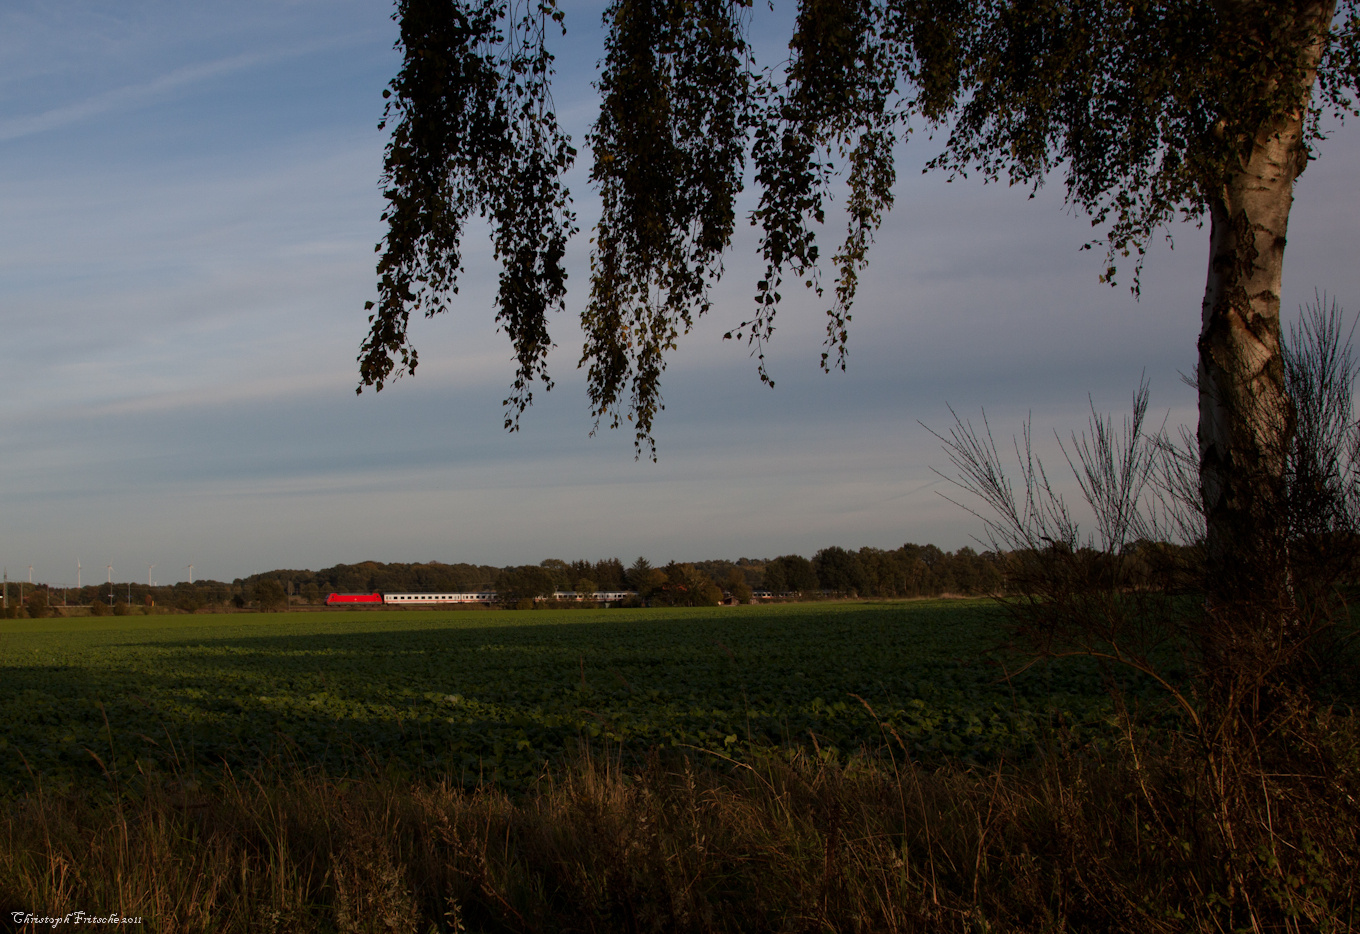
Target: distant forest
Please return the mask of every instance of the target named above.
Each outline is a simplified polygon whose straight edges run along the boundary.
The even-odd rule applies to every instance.
[[[598,561],[547,559],[536,565],[501,567],[468,564],[363,562],[317,570],[278,569],[227,582],[204,580],[152,587],[130,582],[63,588],[9,582],[6,615],[41,615],[61,607],[89,606],[94,613],[158,610],[187,612],[250,609],[271,610],[322,605],[329,593],[496,591],[504,604],[513,606],[550,596],[555,591],[573,591],[587,595],[601,591],[636,590],[638,602],[653,605],[714,605],[724,600],[746,602],[756,592],[767,592],[784,599],[848,596],[888,598],[999,594],[1008,592],[1015,556],[965,547],[949,553],[933,545],[906,544],[894,550],[865,547],[855,551],[837,547],[823,548],[810,559],[795,554],[769,559],[710,560],[654,566],[643,557],[626,567],[617,557]]]

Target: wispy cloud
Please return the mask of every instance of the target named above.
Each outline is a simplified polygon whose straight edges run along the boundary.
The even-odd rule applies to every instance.
[[[583,336],[573,319],[588,290],[588,233],[570,245],[571,311],[552,320],[554,392],[538,394],[519,434],[503,431],[501,403],[514,368],[508,341],[492,320],[498,269],[484,228],[468,236],[456,312],[410,323],[422,360],[418,376],[357,397],[355,363],[381,230],[379,91],[398,66],[389,4],[360,0],[235,0],[231,3],[7,1],[0,11],[0,319],[10,351],[0,377],[0,561],[74,583],[76,555],[126,568],[196,564],[196,575],[229,578],[275,567],[322,567],[343,560],[537,561],[548,556],[670,559],[811,552],[828,545],[970,544],[979,523],[945,499],[938,442],[917,423],[947,428],[950,402],[966,419],[985,408],[1002,444],[1031,416],[1041,453],[1056,469],[1064,466],[1054,433],[1086,425],[1088,392],[1102,411],[1123,412],[1142,372],[1152,379],[1155,411],[1193,424],[1195,397],[1176,377],[1193,366],[1208,233],[1186,228],[1174,253],[1154,244],[1140,301],[1097,281],[1101,263],[1078,249],[1091,230],[1064,213],[1061,193],[944,182],[904,161],[889,214],[859,285],[848,373],[819,371],[825,303],[801,289],[786,295],[767,359],[779,388],[762,387],[747,348],[720,335],[749,314],[753,284],[761,275],[757,232],[742,224],[712,311],[683,339],[665,375],[659,463],[635,462],[629,429],[591,436],[584,371],[574,368]],[[1325,288],[1353,310],[1360,291],[1357,214],[1346,196],[1360,151],[1360,126],[1346,125],[1299,182],[1291,221],[1285,309]],[[599,46],[599,2],[589,0],[561,48],[558,101],[577,139],[599,104],[591,85]],[[583,228],[599,208],[584,154],[571,177]],[[777,61],[789,30],[783,22],[759,40]],[[832,213],[823,236],[832,243],[844,218]],[[912,160],[934,151],[915,142]]]
[[[61,128],[109,113],[145,106],[172,95],[186,86],[249,68],[271,57],[260,53],[245,53],[214,61],[182,67],[147,82],[112,89],[77,102],[50,109],[42,113],[0,122],[0,140],[14,140]]]
[[[117,87],[74,102],[52,108],[40,113],[0,121],[0,141],[17,140],[69,126],[112,113],[130,111],[163,101],[192,86],[260,66],[300,57],[325,49],[351,44],[367,37],[344,36],[324,39],[289,48],[247,52],[181,67],[144,82]]]

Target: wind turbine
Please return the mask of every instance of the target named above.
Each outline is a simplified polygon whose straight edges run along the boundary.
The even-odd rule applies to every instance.
[[[111,563],[106,566],[108,573],[108,581],[110,588],[110,598],[109,603],[112,607],[115,601],[113,588],[112,575],[113,566]]]
[[[189,573],[189,583],[192,584],[193,582],[193,571],[194,565],[191,563],[186,566]]]
[[[77,558],[77,586],[78,592],[81,588],[81,564],[79,558]]]
[[[148,585],[149,587],[153,586],[151,576],[151,572],[156,565],[152,564],[148,564]]]

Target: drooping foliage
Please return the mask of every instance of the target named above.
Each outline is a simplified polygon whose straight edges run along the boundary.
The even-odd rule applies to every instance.
[[[389,98],[382,125],[394,124],[384,163],[387,234],[378,245],[379,302],[369,304],[371,329],[359,356],[361,383],[380,390],[390,377],[415,370],[419,359],[407,336],[411,311],[431,316],[447,310],[462,270],[462,238],[473,211],[491,222],[495,255],[502,265],[497,299],[497,321],[512,339],[518,364],[512,391],[507,400],[506,428],[517,428],[519,414],[532,402],[532,382],[547,379],[547,311],[563,307],[567,276],[562,264],[567,239],[576,231],[562,177],[576,154],[557,124],[549,88],[553,59],[545,44],[549,23],[563,19],[549,4],[531,4],[523,11],[498,0],[399,0],[394,18],[400,23],[404,65],[383,96]]]
[[[604,12],[608,31],[598,84],[603,105],[589,138],[603,210],[595,226],[591,293],[582,315],[589,397],[597,424],[633,420],[639,448],[650,447],[667,352],[710,306],[709,289],[722,274],[748,158],[757,190],[749,220],[758,227],[765,274],[755,285],[755,311],[727,335],[748,341],[762,361],[786,280],[822,291],[818,229],[843,178],[846,231],[836,252],[823,367],[844,366],[853,297],[875,231],[893,202],[894,156],[912,131],[930,131],[938,149],[932,168],[1037,188],[1056,172],[1071,203],[1090,215],[1112,281],[1120,258],[1135,256],[1135,279],[1148,240],[1176,218],[1200,219],[1276,120],[1303,113],[1304,133],[1296,170],[1311,158],[1326,114],[1353,115],[1360,72],[1358,0],[805,0],[799,4],[786,62],[765,68],[755,61],[747,36],[755,9],[749,0],[616,0]],[[464,222],[474,208],[489,218],[503,268],[497,313],[519,360],[506,425],[513,428],[546,370],[547,310],[564,307],[562,249],[574,226],[562,178],[574,155],[551,110],[546,23],[563,18],[552,0],[400,0],[396,12],[406,64],[391,85],[388,118],[396,121],[386,161],[389,230],[378,269],[380,296],[360,361],[362,383],[376,386],[417,361],[405,330],[410,311],[438,314],[456,289]]]
[[[601,113],[588,139],[595,155],[591,178],[601,193],[602,209],[596,228],[590,299],[581,318],[587,338],[580,365],[586,367],[593,414],[618,427],[625,393],[640,437],[650,437],[653,418],[661,403],[657,390],[666,352],[709,306],[708,286],[722,274],[721,256],[733,233],[751,111],[751,75],[741,19],[741,5],[720,0],[647,2],[619,0],[605,14],[612,24],[598,85],[602,96]]]
[[[1037,2],[968,4],[955,30],[931,42],[959,49],[954,59],[960,63],[953,87],[939,92],[926,117],[953,116],[946,148],[930,165],[963,176],[974,170],[988,179],[1038,187],[1054,170],[1063,172],[1068,199],[1090,215],[1093,226],[1104,227],[1109,259],[1141,252],[1156,231],[1179,217],[1198,220],[1229,178],[1247,161],[1259,129],[1286,113],[1308,112],[1302,159],[1311,158],[1312,144],[1322,138],[1321,115],[1355,113],[1351,95],[1358,81],[1356,4],[1343,2],[1344,15],[1328,30],[1336,3],[1259,1],[1237,2]],[[1314,79],[1309,48],[1324,45],[1316,98],[1309,104]]]

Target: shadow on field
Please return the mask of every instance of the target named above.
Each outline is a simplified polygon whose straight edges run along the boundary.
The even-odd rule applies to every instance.
[[[584,743],[641,753],[652,747],[698,747],[726,755],[748,754],[751,745],[804,744],[833,759],[892,742],[915,758],[981,761],[1029,754],[1056,731],[1100,731],[1105,707],[1102,677],[1090,664],[1033,669],[1007,683],[1003,673],[1016,665],[986,651],[995,638],[995,612],[976,605],[839,607],[830,612],[812,605],[805,612],[650,615],[621,621],[560,622],[525,619],[525,625],[414,625],[387,621],[369,631],[200,634],[81,646],[74,636],[54,664],[5,665],[6,695],[0,714],[10,726],[2,777],[11,788],[44,782],[79,782],[152,770],[188,772],[222,765],[252,769],[271,762],[337,773],[379,767],[522,785],[540,775],[547,763]]]

